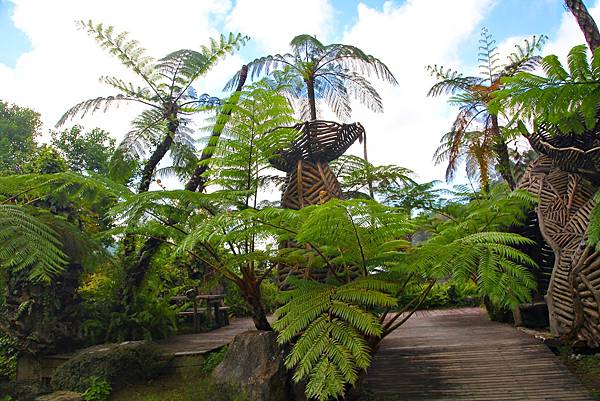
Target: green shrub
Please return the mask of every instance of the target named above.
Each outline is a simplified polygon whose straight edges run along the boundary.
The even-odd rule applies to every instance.
[[[228,348],[226,345],[217,351],[212,352],[207,355],[200,368],[201,373],[208,375],[223,361],[227,352]]]
[[[421,304],[420,309],[427,310],[425,309],[447,308],[469,306],[478,303],[479,297],[476,285],[473,283],[465,283],[450,281],[445,283],[436,283],[432,288],[426,299]],[[420,293],[420,287],[413,292],[411,288],[400,298],[400,306],[409,303],[412,299]]]
[[[16,344],[10,337],[0,334],[0,381],[9,381],[15,378],[16,370],[16,366],[19,352],[16,348]]]
[[[112,387],[106,379],[95,376],[89,377],[89,386],[83,394],[83,399],[86,401],[108,401],[112,391]]]
[[[155,340],[166,338],[176,333],[176,312],[161,295],[157,285],[152,281],[141,291],[136,295],[134,301],[128,307],[126,311],[120,312],[115,312],[117,299],[115,295],[117,290],[115,283],[119,282],[120,279],[116,273],[113,281],[110,276],[101,275],[88,277],[86,282],[80,291],[84,300],[84,320],[81,326],[84,335],[88,340],[89,345],[112,341],[121,341],[134,339]]]
[[[230,309],[230,313],[234,316],[248,316],[251,314],[248,306],[242,297],[237,286],[228,282],[225,287],[225,303]],[[276,285],[272,281],[264,280],[261,285],[262,302],[267,313],[272,313],[280,304],[280,292]]]
[[[64,390],[83,392],[87,390],[92,377],[104,377],[114,390],[139,381],[155,378],[163,372],[167,362],[159,350],[154,346],[142,343],[124,343],[120,344],[97,346],[78,354],[57,369],[52,378],[53,387]]]

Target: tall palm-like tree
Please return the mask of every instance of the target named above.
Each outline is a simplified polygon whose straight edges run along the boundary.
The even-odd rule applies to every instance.
[[[516,51],[509,56],[507,64],[500,64],[497,46],[488,31],[484,27],[479,48],[480,76],[465,76],[459,72],[436,65],[426,67],[438,81],[428,92],[428,96],[438,96],[444,94],[453,94],[448,103],[459,106],[459,112],[453,124],[451,131],[444,136],[434,158],[438,162],[448,161],[446,176],[448,180],[452,178],[461,161],[466,158],[468,172],[475,174],[475,166],[479,170],[480,182],[485,190],[489,181],[490,170],[495,161],[497,170],[513,190],[516,185],[511,169],[507,140],[502,134],[497,114],[491,113],[489,107],[493,97],[492,93],[501,87],[501,78],[512,76],[518,72],[531,70],[538,65],[540,58],[537,54],[545,40],[545,36],[535,37],[516,47]]]
[[[104,110],[116,103],[133,101],[148,106],[132,123],[132,130],[127,133],[113,158],[116,174],[121,174],[123,164],[118,162],[124,159],[136,158],[143,162],[140,181],[137,189],[138,193],[148,192],[159,162],[170,152],[174,161],[190,161],[190,165],[197,161],[188,123],[190,114],[218,105],[220,100],[205,94],[198,96],[191,84],[206,73],[222,58],[238,49],[249,39],[245,36],[231,34],[210,40],[209,46],[202,46],[199,51],[184,49],[173,52],[158,60],[146,55],[144,49],[140,47],[137,41],[128,39],[128,33],[116,34],[112,26],[80,21],[80,27],[96,39],[101,46],[120,59],[121,63],[140,77],[141,86],[110,76],[100,77],[101,81],[118,90],[117,95],[86,100],[69,109],[56,125],[61,125],[67,120],[77,115],[84,116],[89,112]],[[152,255],[160,243],[158,239],[149,239],[143,242],[136,253],[135,240],[128,234],[123,241],[126,257],[124,264],[127,278],[121,290],[122,305],[128,305],[135,291],[142,283]]]
[[[234,52],[249,39],[241,34],[222,36],[217,40],[211,38],[209,46],[204,46],[198,51],[184,49],[173,52],[159,60],[147,56],[136,40],[130,40],[126,32],[116,34],[112,26],[80,21],[80,27],[96,39],[100,46],[119,58],[122,64],[132,71],[140,78],[142,85],[137,85],[112,76],[102,76],[100,80],[119,91],[116,95],[86,100],[74,106],[65,113],[57,125],[61,125],[74,116],[84,116],[88,113],[106,109],[116,103],[133,101],[148,106],[132,123],[132,128],[119,147],[118,154],[146,160],[142,168],[138,192],[147,192],[157,166],[170,150],[175,159],[190,157],[193,153],[192,141],[189,135],[188,116],[195,112],[220,103],[218,99],[207,95],[198,95],[192,87],[193,82],[208,72],[220,59]]]
[[[441,144],[436,151],[434,155],[434,161],[438,164],[447,161],[446,180],[451,181],[454,177],[459,164],[465,161],[467,177],[470,179],[478,179],[481,189],[487,192],[489,188],[491,169],[494,165],[493,150],[494,137],[491,130],[481,130],[467,131],[461,125],[466,123],[472,117],[462,110],[460,112],[466,115],[457,117],[451,130],[442,137]]]
[[[582,31],[591,50],[594,50],[600,46],[600,33],[596,23],[590,14],[582,0],[565,0],[566,5],[575,17],[579,26]]]
[[[378,59],[365,53],[355,46],[340,44],[325,45],[313,36],[304,34],[294,37],[290,43],[291,53],[270,55],[256,59],[248,64],[248,72],[251,78],[283,69],[294,85],[288,93],[298,101],[303,118],[317,120],[319,100],[325,102],[340,119],[348,119],[351,114],[351,98],[358,100],[375,112],[381,112],[383,109],[381,97],[367,78],[374,76],[396,86],[397,81],[387,66]],[[238,72],[228,84],[226,89],[234,88],[241,77]]]

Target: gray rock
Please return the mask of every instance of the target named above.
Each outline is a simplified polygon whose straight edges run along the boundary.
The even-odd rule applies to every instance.
[[[104,344],[87,348],[78,352],[71,358],[56,369],[51,380],[52,388],[56,390],[66,390],[83,392],[88,388],[90,377],[96,376],[107,380],[115,391],[133,382],[148,380],[162,374],[168,362],[163,356],[162,351],[152,344],[142,341],[130,341],[116,344]]]
[[[276,336],[274,332],[258,331],[249,331],[240,334],[235,337],[222,363],[216,367],[212,374],[215,382],[231,384],[245,392],[251,401],[289,401],[288,392],[288,374],[284,366],[285,350],[276,343]]]
[[[79,393],[67,391],[58,391],[50,394],[44,395],[36,398],[35,401],[83,401],[83,396]]]

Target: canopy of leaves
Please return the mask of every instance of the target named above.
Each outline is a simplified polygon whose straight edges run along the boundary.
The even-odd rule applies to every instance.
[[[104,175],[108,174],[110,159],[114,153],[115,149],[115,141],[108,132],[99,128],[95,128],[87,132],[83,132],[83,127],[76,125],[69,129],[52,132],[52,144],[61,154],[65,159],[69,167],[72,171],[79,172],[90,171],[95,173]]]
[[[510,55],[505,63],[501,64],[496,42],[484,27],[481,35],[478,59],[481,74],[477,76],[466,76],[454,70],[435,65],[426,67],[438,81],[429,89],[428,96],[439,96],[445,94],[450,94],[449,104],[459,107],[459,111],[450,131],[443,136],[434,157],[435,163],[447,163],[446,180],[451,181],[463,160],[466,164],[467,174],[470,178],[479,178],[482,187],[486,189],[497,155],[494,146],[509,139],[504,137],[496,115],[508,119],[508,114],[498,115],[501,109],[490,107],[494,91],[500,88],[505,79],[521,72],[533,70],[538,64],[540,59],[537,55],[546,39],[546,36],[534,37],[530,40],[525,40],[523,44],[515,46],[516,50]],[[511,165],[502,167],[509,172]]]
[[[57,126],[63,125],[66,121],[76,116],[83,117],[87,114],[100,110],[105,111],[114,104],[133,101],[144,105],[148,108],[132,121],[132,128],[125,136],[112,160],[111,173],[122,182],[131,177],[123,177],[119,170],[126,165],[131,166],[130,159],[145,161],[139,191],[147,191],[157,165],[169,151],[177,166],[194,158],[194,141],[191,136],[188,116],[196,112],[212,108],[220,103],[219,99],[204,94],[199,96],[191,85],[216,65],[219,60],[239,49],[249,38],[238,34],[221,35],[218,39],[210,39],[209,46],[202,46],[198,51],[185,49],[175,51],[158,60],[149,56],[136,40],[129,39],[127,32],[115,33],[113,26],[80,21],[79,26],[96,40],[100,46],[118,58],[120,62],[134,73],[140,82],[136,84],[111,76],[100,77],[101,81],[116,90],[116,94],[87,100],[77,104],[68,110],[58,122]]]
[[[35,149],[35,151],[31,157],[30,161],[24,166],[24,171],[28,173],[45,174],[51,174],[64,172],[68,170],[68,166],[66,161],[57,150],[57,148],[44,144]]]
[[[351,99],[357,100],[372,110],[378,112],[384,110],[380,96],[367,78],[373,76],[395,85],[397,81],[386,65],[376,58],[351,45],[337,44],[325,45],[313,36],[305,34],[294,37],[290,43],[291,52],[266,56],[256,59],[248,64],[249,73],[252,78],[279,70],[285,71],[284,75],[294,83],[288,90],[289,95],[298,102],[297,104],[303,119],[317,118],[311,115],[310,102],[322,101],[341,119],[348,119],[351,114]],[[226,89],[235,87],[239,79],[239,73],[227,84]],[[309,92],[309,86],[314,89],[314,94]]]
[[[40,114],[30,109],[11,104],[0,100],[0,175],[6,175],[23,173],[25,165],[30,159],[35,150],[35,139],[39,134],[39,130],[41,126]]]
[[[530,72],[520,72],[514,75],[502,78],[502,88],[495,92],[495,108],[507,108],[512,110],[521,122],[521,131],[527,134],[526,124],[535,123],[536,127],[543,124],[546,130],[552,134],[581,134],[585,131],[595,129],[598,119],[598,109],[600,105],[600,50],[597,48],[590,60],[586,45],[579,45],[572,48],[569,53],[566,67],[555,54],[544,57],[541,64],[546,76],[540,76]]]

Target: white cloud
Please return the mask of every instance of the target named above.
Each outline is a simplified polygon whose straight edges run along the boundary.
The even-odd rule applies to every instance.
[[[127,30],[132,38],[139,40],[151,56],[162,57],[171,51],[183,48],[197,48],[211,37],[219,34],[217,26],[231,6],[230,1],[210,0],[181,0],[168,2],[153,0],[105,0],[101,2],[74,0],[37,1],[33,0],[12,0],[15,4],[13,20],[16,27],[22,30],[31,41],[32,49],[19,57],[14,70],[0,64],[0,91],[3,99],[32,108],[41,113],[45,128],[51,128],[68,108],[80,101],[93,97],[114,94],[112,90],[97,80],[102,75],[113,75],[137,82],[135,76],[119,63],[117,59],[99,47],[86,33],[78,30],[75,21],[92,19],[97,22],[115,26],[116,31]],[[140,108],[126,106],[103,114],[99,113],[81,122],[88,127],[99,126],[110,131],[119,139],[128,128],[130,121]],[[232,74],[241,63],[240,58],[224,62],[224,68],[214,70],[205,82],[207,87],[198,86],[200,93],[220,90],[225,80],[224,73]]]
[[[357,105],[352,120],[363,122],[369,136],[369,154],[372,162],[398,164],[415,170],[421,180],[443,179],[445,166],[433,166],[432,157],[441,136],[450,127],[455,111],[446,105],[446,98],[427,98],[426,93],[434,81],[424,68],[429,64],[440,64],[468,72],[473,66],[473,60],[460,61],[461,46],[472,46],[474,37],[479,34],[479,25],[496,0],[408,0],[401,2],[388,1],[381,7],[357,6],[358,16],[352,26],[336,22],[339,12],[333,8],[330,0],[236,0],[173,0],[167,3],[159,0],[105,0],[101,2],[78,0],[12,0],[15,4],[14,23],[30,38],[32,49],[20,57],[14,70],[0,63],[0,92],[2,99],[35,109],[41,113],[46,127],[51,128],[66,109],[77,102],[91,97],[112,94],[111,90],[98,82],[98,77],[107,74],[131,78],[131,74],[114,58],[98,47],[91,38],[76,28],[74,20],[92,18],[128,31],[146,47],[151,55],[159,57],[169,51],[185,47],[196,48],[221,30],[241,32],[252,37],[252,45],[243,53],[246,59],[287,50],[290,39],[300,33],[315,34],[326,43],[337,42],[352,44],[379,58],[389,66],[399,82],[397,88],[375,81],[384,101],[385,114],[375,114]],[[572,45],[585,42],[571,14],[565,13],[559,29],[551,38],[543,52],[565,54]],[[105,114],[98,114],[83,121],[87,127],[101,126],[120,138],[129,126],[129,122],[139,109],[133,107],[124,107]],[[200,93],[218,94],[223,85],[245,60],[236,55],[225,60],[196,85]],[[600,21],[600,1],[590,10]],[[334,35],[342,25],[348,28],[342,35]],[[500,43],[501,50],[508,49],[506,40]],[[355,145],[352,151],[359,154],[360,146]]]
[[[226,23],[226,28],[233,31],[237,31],[250,36],[264,54],[280,53],[288,51],[289,43],[292,38],[299,34],[305,34],[315,35],[321,40],[327,41],[333,32],[334,16],[334,10],[328,0],[238,0],[235,6],[227,18]]]
[[[19,57],[14,70],[0,63],[0,92],[3,100],[32,108],[41,113],[44,126],[43,139],[48,139],[48,132],[68,108],[83,100],[100,96],[115,95],[115,91],[97,80],[101,75],[113,75],[143,86],[139,78],[120,64],[118,59],[99,47],[85,32],[78,30],[75,21],[92,19],[96,22],[115,26],[115,32],[128,31],[131,39],[137,39],[152,57],[159,58],[172,51],[182,48],[198,49],[200,45],[208,43],[208,38],[217,36],[226,14],[232,8],[229,0],[175,0],[168,2],[156,0],[105,0],[101,1],[65,0],[42,1],[34,0],[12,0],[15,4],[13,23],[29,37],[32,49]],[[100,112],[68,122],[67,126],[78,123],[87,128],[101,127],[120,140],[130,128],[130,122],[143,108],[137,104],[127,104],[104,113]],[[240,56],[230,56],[194,85],[200,93],[219,95],[224,84],[242,64]],[[169,179],[168,186],[175,185],[175,179]],[[161,165],[170,164],[167,159]]]
[[[367,131],[370,159],[377,164],[397,164],[414,170],[422,180],[444,179],[445,166],[434,166],[432,160],[433,153],[439,144],[440,137],[450,128],[454,112],[446,106],[446,98],[428,98],[426,94],[434,81],[425,69],[428,64],[440,64],[461,70],[457,55],[460,48],[473,33],[477,34],[478,25],[492,4],[492,0],[459,0],[449,1],[427,0],[409,0],[398,6],[391,2],[386,2],[381,10],[358,4],[358,21],[344,34],[343,42],[357,46],[386,63],[400,83],[396,88],[376,81],[376,86],[383,98],[385,110],[384,114],[374,114],[362,107],[355,107],[353,119],[362,122]],[[358,144],[352,149],[358,153]]]
[[[563,14],[560,25],[556,33],[550,36],[550,39],[544,49],[544,55],[553,54],[558,55],[564,63],[566,61],[566,57],[570,49],[577,45],[586,43],[585,38],[574,17],[569,11],[565,11]],[[597,22],[600,22],[600,1],[596,1],[595,5],[587,10]]]

